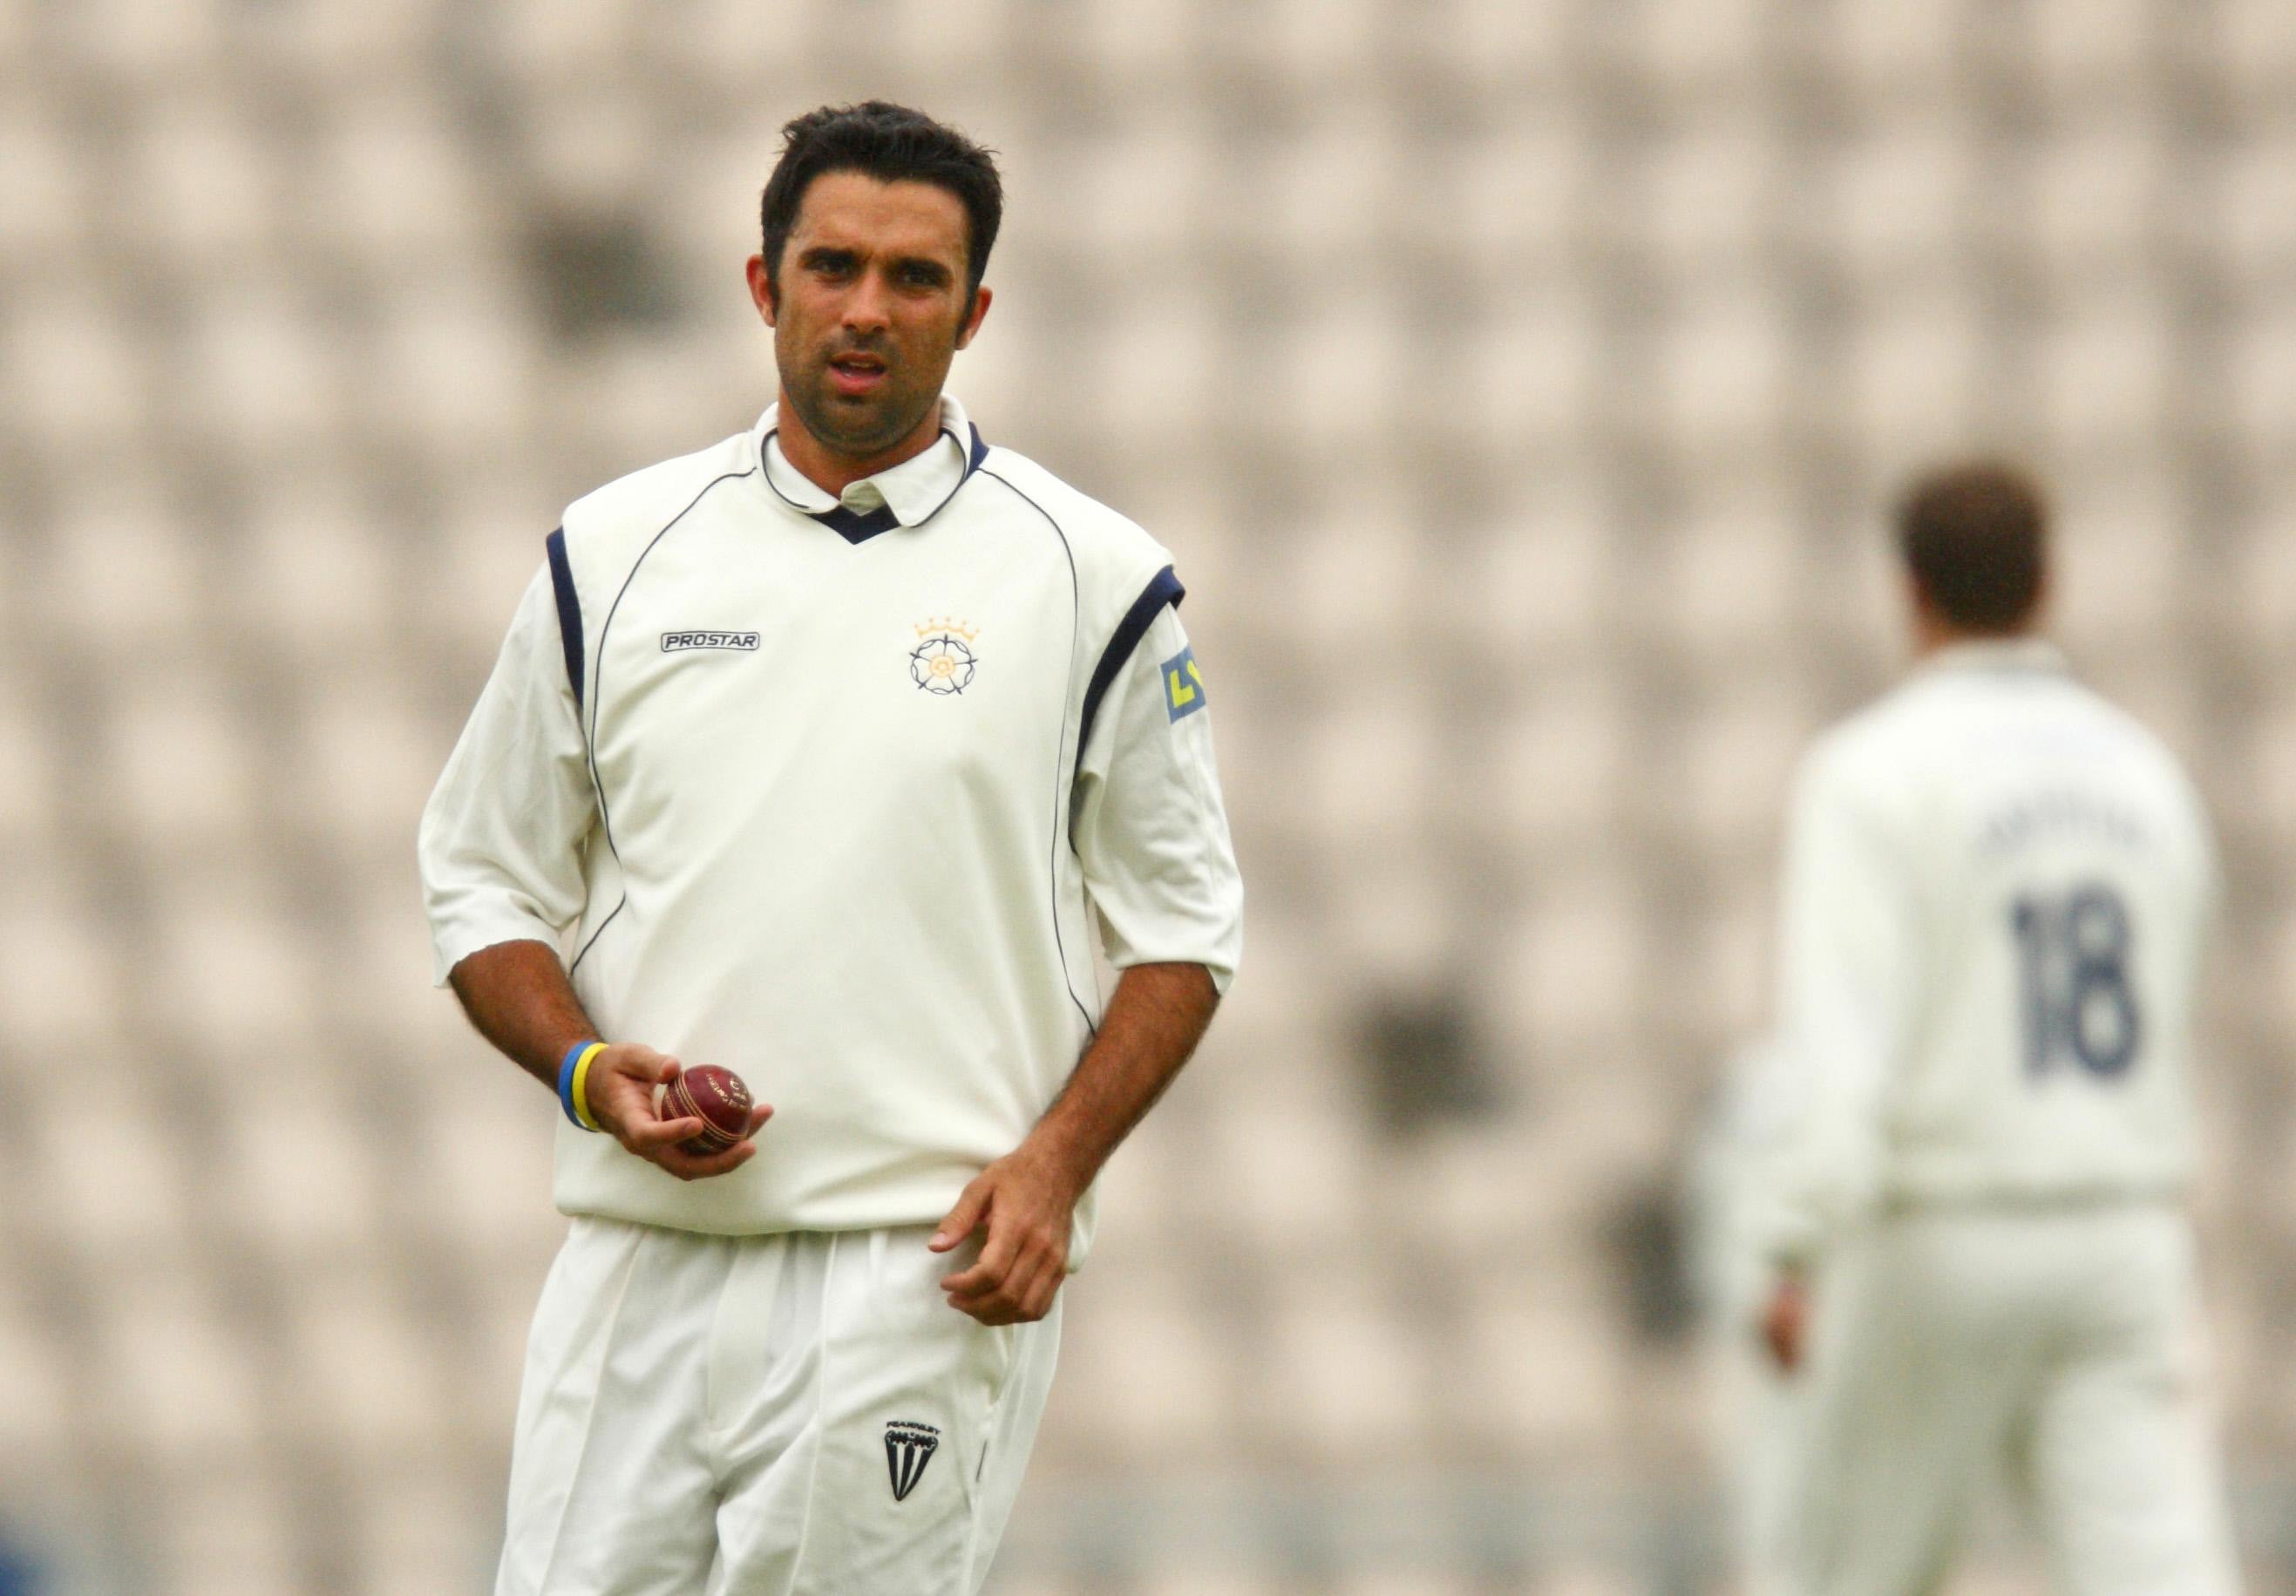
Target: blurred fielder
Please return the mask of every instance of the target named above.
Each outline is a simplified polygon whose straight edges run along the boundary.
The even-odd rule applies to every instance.
[[[1781,1042],[1797,1105],[1778,1156],[1771,1256],[1780,1272],[1764,1319],[1771,1346],[1800,1383],[1784,1556],[1803,1596],[1911,1596],[1942,1587],[1975,1497],[2005,1469],[2044,1538],[2058,1588],[2082,1596],[2215,1596],[2236,1586],[2211,1447],[2197,1397],[2193,1240],[2181,1206],[2193,1164],[2187,1027],[2215,874],[2208,827],[2193,787],[2161,742],[2072,678],[2034,629],[2046,585],[2045,506],[2015,472],[1983,465],[1948,471],[1915,486],[1898,514],[1920,663],[1906,683],[1822,739],[1798,775],[1785,870]]]
[[[1095,1174],[1196,1046],[1239,955],[1241,895],[1213,763],[1204,682],[1175,611],[1182,594],[1166,552],[1133,524],[981,436],[942,384],[991,304],[980,281],[1001,216],[1001,184],[989,154],[920,114],[874,102],[797,119],[767,191],[749,287],[775,341],[780,395],[754,429],[611,484],[570,506],[423,819],[420,847],[439,969],[487,1038],[560,1095],[555,1200],[574,1220],[536,1312],[520,1404],[499,1593],[603,1596],[958,1596],[980,1585],[1017,1491],[1054,1371],[1062,1281],[1086,1250]],[[658,1117],[654,1096],[687,1059],[734,1068],[775,1106],[762,1138],[708,1157],[681,1148],[702,1122]],[[1092,919],[1120,977],[1103,1006],[1092,959]]]

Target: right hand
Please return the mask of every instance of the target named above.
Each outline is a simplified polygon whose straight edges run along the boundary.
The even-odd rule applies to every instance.
[[[593,1061],[585,1082],[585,1096],[593,1117],[627,1150],[682,1180],[693,1181],[726,1174],[748,1161],[758,1151],[751,1138],[773,1114],[769,1105],[755,1106],[744,1138],[722,1151],[699,1156],[684,1150],[682,1144],[707,1128],[697,1116],[666,1120],[656,1115],[655,1089],[675,1080],[683,1068],[679,1061],[637,1043],[611,1044]]]

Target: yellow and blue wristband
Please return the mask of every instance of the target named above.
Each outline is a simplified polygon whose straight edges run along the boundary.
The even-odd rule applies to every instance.
[[[586,1082],[589,1070],[598,1055],[606,1050],[607,1044],[596,1041],[575,1043],[564,1056],[558,1075],[558,1095],[568,1117],[580,1128],[594,1132],[602,1129],[591,1111],[586,1099]]]

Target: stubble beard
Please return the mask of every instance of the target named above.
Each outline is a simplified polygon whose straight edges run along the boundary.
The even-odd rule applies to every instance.
[[[783,387],[801,423],[816,440],[836,454],[862,460],[893,447],[921,426],[939,397],[938,387],[922,395],[912,395],[890,369],[880,393],[864,400],[846,400],[832,391],[825,364],[807,366],[804,381],[791,381],[784,370]]]

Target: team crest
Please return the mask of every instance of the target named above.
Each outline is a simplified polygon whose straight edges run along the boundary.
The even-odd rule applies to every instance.
[[[902,1502],[914,1490],[938,1446],[939,1431],[933,1427],[918,1422],[895,1420],[887,1424],[884,1439],[891,1488],[895,1502]]]
[[[918,642],[909,654],[910,673],[915,686],[930,693],[945,696],[963,693],[975,679],[979,659],[972,646],[979,633],[961,621],[937,619],[914,626]]]

